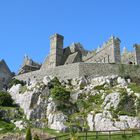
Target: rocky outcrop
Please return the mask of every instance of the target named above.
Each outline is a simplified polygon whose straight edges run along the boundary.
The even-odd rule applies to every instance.
[[[75,117],[70,117],[80,113],[80,118],[78,118],[82,121],[81,125],[85,120],[88,125],[89,130],[116,130],[133,129],[140,128],[140,120],[138,117],[138,112],[140,108],[137,103],[140,99],[140,93],[134,91],[134,88],[131,88],[131,79],[125,79],[116,75],[109,76],[92,78],[83,77],[76,79],[54,81],[51,84],[53,77],[48,77],[48,76],[44,77],[42,81],[35,81],[37,80],[31,81],[31,85],[25,85],[24,87],[19,84],[12,87],[9,91],[16,103],[18,103],[23,110],[27,117],[27,119],[31,120],[34,126],[39,127],[49,127],[49,128],[61,131],[68,131],[67,121]],[[70,99],[66,101],[64,105],[60,107],[61,101],[59,103],[54,100],[51,94],[51,88],[55,87],[54,82],[58,87],[58,85],[63,87],[69,91],[70,91]],[[125,103],[121,103],[129,98],[129,97],[134,99],[134,104],[129,105],[129,107],[133,106],[136,111],[135,115],[131,113],[127,111]],[[20,127],[20,122],[17,122],[16,125]],[[83,119],[83,114],[86,115],[86,119]]]
[[[24,109],[24,113],[25,113],[28,120],[30,117],[31,111],[32,111],[31,107],[31,103],[35,101],[32,101],[33,94],[34,96],[36,92],[37,94],[37,91],[34,87],[33,91],[25,91],[24,93],[20,93],[20,89],[23,87],[19,84],[18,85],[14,85],[10,90],[11,91],[9,91],[12,97],[15,101],[16,103],[20,105],[20,107]]]
[[[94,118],[93,114],[91,113],[87,115],[87,121],[89,128],[90,131],[94,130],[95,125]]]
[[[109,110],[112,106],[115,110],[116,109],[120,101],[120,93],[116,92],[112,93],[106,96],[104,101],[102,105],[103,107],[104,105],[104,109],[107,110]]]
[[[27,125],[28,124],[21,120],[17,121],[19,120],[15,121],[11,121],[13,122],[14,125],[15,123],[16,128],[18,128],[20,130],[26,129]]]
[[[1,119],[6,121],[9,122],[12,120],[21,119],[23,117],[23,113],[19,108],[13,107],[0,107],[0,117]]]
[[[41,127],[39,128],[47,127],[58,130],[63,131],[64,131],[68,128],[64,125],[64,122],[66,122],[67,118],[64,114],[56,109],[56,105],[52,100],[50,97],[50,91],[48,87],[46,85],[50,82],[46,80],[50,78],[45,77],[43,80],[43,84],[41,81],[40,83],[36,82],[36,83],[33,82],[32,81],[30,86],[25,85],[26,87],[26,91],[23,93],[20,92],[23,87],[19,84],[18,85],[14,85],[9,91],[16,103],[20,105],[21,108],[23,108],[24,112],[26,115],[27,119],[30,119],[35,127]]]
[[[94,118],[95,124],[95,130],[99,131],[102,130],[100,131],[113,130],[120,130],[118,128],[114,126],[114,123],[111,119],[111,118],[104,117],[102,113],[99,113],[95,115],[95,120]]]

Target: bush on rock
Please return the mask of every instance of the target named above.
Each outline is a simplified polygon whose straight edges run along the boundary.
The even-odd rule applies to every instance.
[[[67,102],[70,98],[70,92],[65,89],[64,87],[60,86],[55,86],[51,91],[52,97],[54,100],[59,101],[65,102],[66,101]]]
[[[10,94],[6,92],[0,92],[0,106],[13,106],[13,99],[12,99]]]
[[[18,80],[19,79],[13,79],[9,82],[8,87],[10,88],[14,85],[21,84],[23,87],[26,83],[26,82]]]

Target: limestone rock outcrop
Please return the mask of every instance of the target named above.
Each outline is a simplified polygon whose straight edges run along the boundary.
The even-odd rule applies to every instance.
[[[140,93],[133,88],[133,86],[138,86],[133,84],[130,79],[126,79],[122,77],[115,75],[111,76],[99,77],[93,78],[83,77],[76,79],[63,80],[59,79],[60,80],[51,81],[55,78],[46,76],[40,81],[31,81],[30,85],[21,86],[20,84],[14,85],[9,91],[16,103],[23,109],[27,119],[30,119],[35,127],[46,127],[57,130],[62,131],[66,131],[69,129],[68,122],[70,121],[74,121],[76,126],[78,121],[80,121],[81,127],[85,127],[84,124],[88,123],[88,129],[92,131],[93,130],[116,130],[133,129],[140,128],[139,110],[140,108],[139,101],[140,103]],[[52,96],[52,89],[57,86],[61,86],[69,92],[70,92],[70,98],[63,103],[63,98],[68,98],[68,94],[64,93],[61,101],[60,102],[53,97],[58,98],[58,95]],[[16,122],[15,124],[20,127],[21,122]],[[72,117],[74,120],[71,120]]]

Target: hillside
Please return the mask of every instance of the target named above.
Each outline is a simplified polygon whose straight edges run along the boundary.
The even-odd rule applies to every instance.
[[[116,130],[133,129],[140,128],[140,92],[140,87],[138,82],[133,82],[137,79],[123,78],[116,75],[112,75],[112,76],[89,78],[82,77],[78,79],[60,80],[54,77],[50,77],[46,76],[42,81],[38,81],[34,80],[29,83],[24,85],[18,84],[12,86],[9,92],[16,103],[23,109],[27,119],[30,120],[33,126],[41,128],[45,127],[61,131],[67,131],[70,126],[81,130],[85,129],[92,130]]]

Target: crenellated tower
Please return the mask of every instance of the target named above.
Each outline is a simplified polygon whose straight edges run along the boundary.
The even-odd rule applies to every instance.
[[[64,37],[63,36],[58,34],[55,34],[51,36],[50,39],[50,53],[49,60],[49,64],[51,68],[58,66],[62,64],[63,50],[63,43]]]
[[[140,64],[140,45],[136,44],[135,43],[133,47],[135,48],[135,64],[138,65]]]

